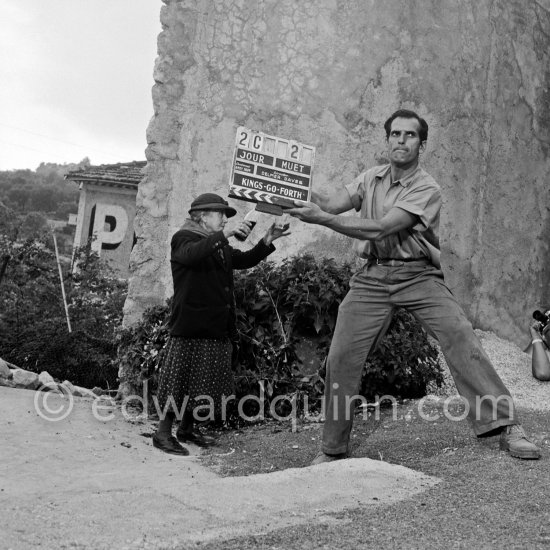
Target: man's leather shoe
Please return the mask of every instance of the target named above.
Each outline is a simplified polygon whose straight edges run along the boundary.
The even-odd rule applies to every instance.
[[[161,436],[155,433],[152,438],[153,446],[157,448],[166,453],[178,455],[185,456],[189,455],[189,451],[184,447],[179,444],[175,437],[171,435]]]
[[[212,446],[216,444],[216,440],[214,438],[204,435],[197,430],[195,430],[192,432],[185,432],[181,430],[176,431],[176,436],[178,440],[184,443],[191,443],[196,445],[200,447],[208,447]]]
[[[508,451],[512,457],[524,459],[539,459],[541,455],[540,450],[533,442],[528,439],[523,429],[520,425],[507,425],[501,433],[500,442],[500,449]]]
[[[343,453],[335,455],[329,455],[323,452],[319,452],[310,465],[316,465],[343,459],[347,458],[347,453]]]

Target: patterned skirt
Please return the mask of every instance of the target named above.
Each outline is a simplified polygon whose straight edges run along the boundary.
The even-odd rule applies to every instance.
[[[159,410],[159,416],[164,412],[173,411],[178,419],[182,418],[184,412],[200,407],[196,414],[202,419],[209,420],[220,417],[225,418],[222,408],[224,395],[226,404],[234,391],[234,381],[231,366],[232,345],[229,339],[196,339],[171,336],[167,345],[166,354],[160,369],[157,395]]]

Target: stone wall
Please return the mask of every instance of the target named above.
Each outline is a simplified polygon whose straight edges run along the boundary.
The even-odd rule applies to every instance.
[[[313,187],[321,190],[345,184],[361,170],[383,160],[385,148],[383,122],[397,107],[412,108],[424,116],[430,124],[429,144],[421,162],[443,187],[442,256],[448,282],[475,326],[525,344],[531,310],[550,303],[550,204],[548,190],[550,131],[550,0],[257,0],[164,0],[153,96],[155,113],[148,129],[147,174],[138,191],[136,229],[138,241],[132,256],[130,292],[125,308],[125,324],[134,323],[146,306],[164,301],[171,293],[168,240],[184,219],[192,197],[207,190],[227,195],[236,128],[240,125],[313,145],[317,148]],[[351,239],[294,220],[288,243],[278,255],[309,252],[351,259]],[[243,213],[250,205],[231,201]]]

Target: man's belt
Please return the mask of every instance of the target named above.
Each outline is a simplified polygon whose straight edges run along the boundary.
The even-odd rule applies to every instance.
[[[380,258],[372,257],[371,259],[374,264],[382,266],[400,267],[406,265],[427,265],[430,261],[426,258],[408,258],[404,259],[386,258]]]

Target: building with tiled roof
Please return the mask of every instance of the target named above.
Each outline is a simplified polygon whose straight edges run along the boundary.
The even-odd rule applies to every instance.
[[[68,172],[64,179],[75,181],[81,186],[74,244],[75,248],[84,246],[91,240],[91,248],[114,269],[117,275],[127,278],[130,255],[134,242],[133,224],[135,216],[135,202],[138,185],[143,177],[143,171],[147,161],[133,161],[135,162],[91,166]]]
[[[65,176],[65,179],[81,182],[90,182],[99,185],[107,185],[131,188],[136,188],[143,177],[143,169],[146,165],[146,161],[134,161],[129,163],[121,163],[95,166],[91,166],[68,172]]]

